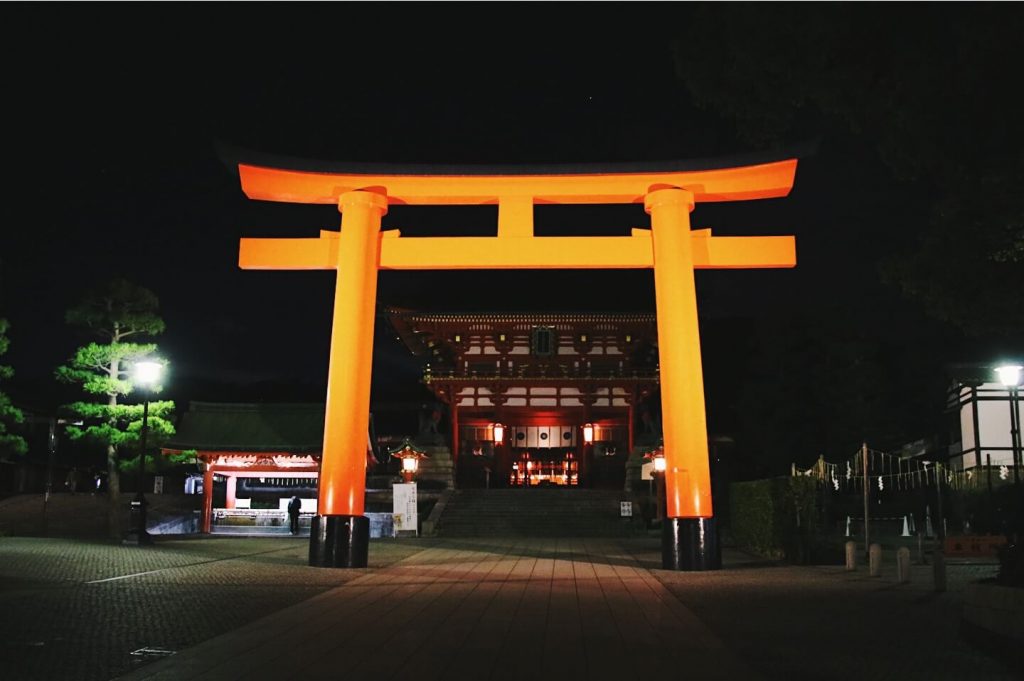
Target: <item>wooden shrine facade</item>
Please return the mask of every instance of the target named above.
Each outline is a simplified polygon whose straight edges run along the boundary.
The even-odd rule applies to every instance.
[[[657,389],[657,332],[654,314],[442,314],[388,309],[389,321],[410,351],[424,360],[423,381],[449,412],[448,436],[460,486],[498,486],[559,485],[622,488],[626,461],[635,444],[638,423],[647,430],[657,406],[645,402]]]

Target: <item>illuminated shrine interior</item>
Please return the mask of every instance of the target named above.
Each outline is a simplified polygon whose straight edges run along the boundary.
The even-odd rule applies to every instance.
[[[625,465],[643,423],[654,429],[650,397],[657,389],[656,333],[654,315],[575,313],[460,314],[389,310],[389,318],[399,338],[424,364],[423,383],[434,393],[449,423],[437,433],[451,444],[457,487],[581,486],[622,490],[625,480]]]

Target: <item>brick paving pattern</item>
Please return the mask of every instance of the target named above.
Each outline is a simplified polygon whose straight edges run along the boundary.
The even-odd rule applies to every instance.
[[[757,561],[727,550],[725,569],[704,574],[660,571],[657,539],[409,539],[372,541],[368,570],[331,570],[305,567],[307,540],[288,538],[164,538],[152,549],[83,541],[0,537],[0,676],[7,681],[26,679],[247,679],[532,679],[795,679],[982,679],[996,681],[1019,678],[994,658],[965,641],[958,627],[963,586],[995,572],[992,564],[951,564],[947,593],[933,592],[930,566],[914,566],[911,585],[897,585],[891,555],[878,579],[832,566],[797,567]],[[128,653],[146,645],[178,651],[163,659],[133,657]]]
[[[305,565],[308,540],[287,538],[160,539],[154,547],[132,547],[84,540],[0,537],[0,677],[7,681],[33,680],[105,681],[152,659],[129,655],[144,646],[179,651],[354,579],[366,570],[347,571],[314,569]],[[422,544],[403,539],[372,542],[370,569],[377,569],[423,549]]]

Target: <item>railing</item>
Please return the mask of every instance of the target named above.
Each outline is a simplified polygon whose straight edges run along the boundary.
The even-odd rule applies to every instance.
[[[428,381],[441,379],[446,380],[500,380],[504,381],[527,380],[593,379],[598,380],[631,380],[642,381],[657,380],[658,372],[651,369],[641,369],[610,367],[577,367],[559,364],[554,366],[550,365],[516,367],[510,371],[493,368],[489,371],[434,368],[424,373],[424,379]]]
[[[238,509],[214,508],[212,515],[213,524],[248,526],[279,526],[288,524],[288,514],[286,510],[274,509]],[[312,513],[306,513],[299,516],[312,516]]]

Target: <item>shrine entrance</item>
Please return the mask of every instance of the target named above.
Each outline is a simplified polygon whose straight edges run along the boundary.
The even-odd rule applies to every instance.
[[[508,460],[507,485],[513,487],[571,487],[580,486],[580,461],[585,455],[582,447],[577,446],[576,433],[580,426],[559,424],[552,426],[531,426],[513,425],[509,427]]]
[[[720,568],[720,553],[713,511],[694,269],[702,268],[794,267],[796,262],[794,237],[713,237],[709,229],[691,230],[690,214],[698,203],[783,197],[792,189],[797,162],[792,159],[734,167],[671,161],[646,167],[609,165],[493,168],[417,166],[327,167],[324,163],[279,160],[238,166],[243,190],[250,199],[336,205],[342,214],[341,231],[321,231],[318,238],[242,238],[238,263],[245,269],[324,269],[337,271],[318,509],[312,525],[309,562],[315,566],[366,567],[370,524],[365,515],[366,457],[377,275],[379,269],[654,269],[658,360],[665,465],[666,518],[662,542],[665,569],[702,570]],[[632,229],[628,236],[537,237],[534,233],[535,204],[642,204],[650,217],[650,225]],[[403,238],[398,228],[382,231],[382,219],[390,205],[498,205],[497,236]]]
[[[513,454],[512,472],[509,477],[508,484],[513,487],[574,487],[579,485],[579,462],[572,450],[541,451],[516,450]]]

